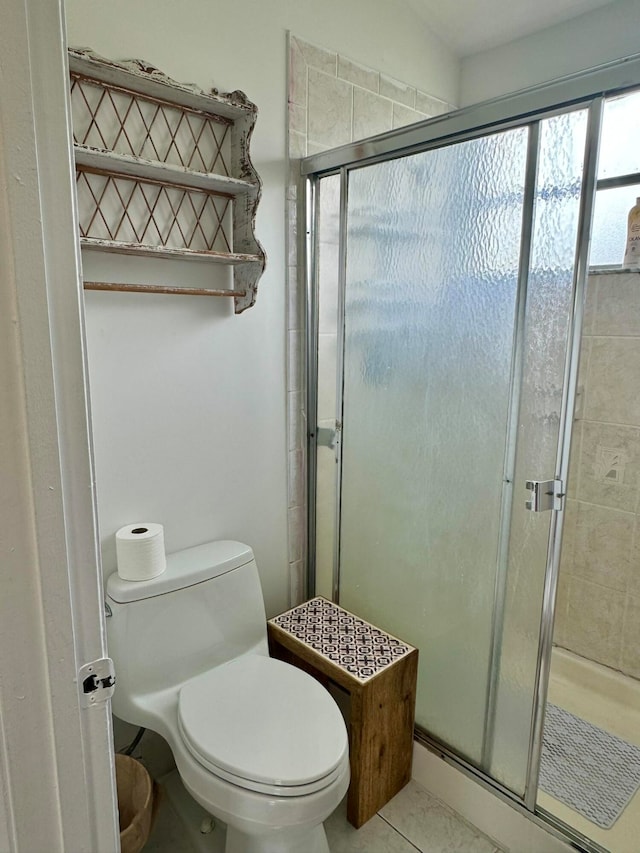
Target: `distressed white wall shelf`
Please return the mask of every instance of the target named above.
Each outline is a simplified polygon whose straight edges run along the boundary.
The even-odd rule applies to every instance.
[[[265,265],[265,254],[254,234],[255,217],[262,184],[250,160],[249,145],[258,110],[241,91],[228,94],[206,93],[192,85],[179,84],[139,59],[115,63],[84,49],[69,51],[74,140],[81,246],[87,249],[155,257],[167,257],[227,264],[233,266],[233,289],[186,289],[178,287],[85,281],[86,289],[225,296],[234,297],[236,314],[255,303],[257,284]]]

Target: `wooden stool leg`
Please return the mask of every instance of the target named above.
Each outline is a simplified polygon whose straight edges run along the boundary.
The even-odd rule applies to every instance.
[[[347,805],[347,819],[358,829],[407,784],[411,777],[418,652],[414,650],[378,675],[351,690],[350,750],[351,776]]]

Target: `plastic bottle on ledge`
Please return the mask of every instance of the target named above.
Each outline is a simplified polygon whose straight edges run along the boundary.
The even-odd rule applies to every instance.
[[[640,269],[640,198],[636,198],[636,204],[631,209],[628,215],[627,241],[623,264],[625,268]]]

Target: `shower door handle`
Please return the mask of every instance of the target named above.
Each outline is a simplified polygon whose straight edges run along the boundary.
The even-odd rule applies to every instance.
[[[542,512],[552,510],[563,510],[563,500],[565,496],[563,481],[558,479],[544,481],[530,480],[525,482],[526,489],[530,491],[530,499],[526,501],[525,505],[528,510],[535,512]]]
[[[318,427],[316,433],[316,445],[319,447],[326,447],[330,449],[336,449],[337,430],[326,427]]]

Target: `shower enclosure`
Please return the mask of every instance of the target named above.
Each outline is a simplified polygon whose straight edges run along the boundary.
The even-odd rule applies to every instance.
[[[535,810],[572,426],[601,122],[606,96],[640,82],[640,62],[604,69],[307,158],[302,169],[307,176],[308,380],[309,456],[309,592],[326,595],[420,648],[416,724],[422,737],[467,770],[531,812]]]

